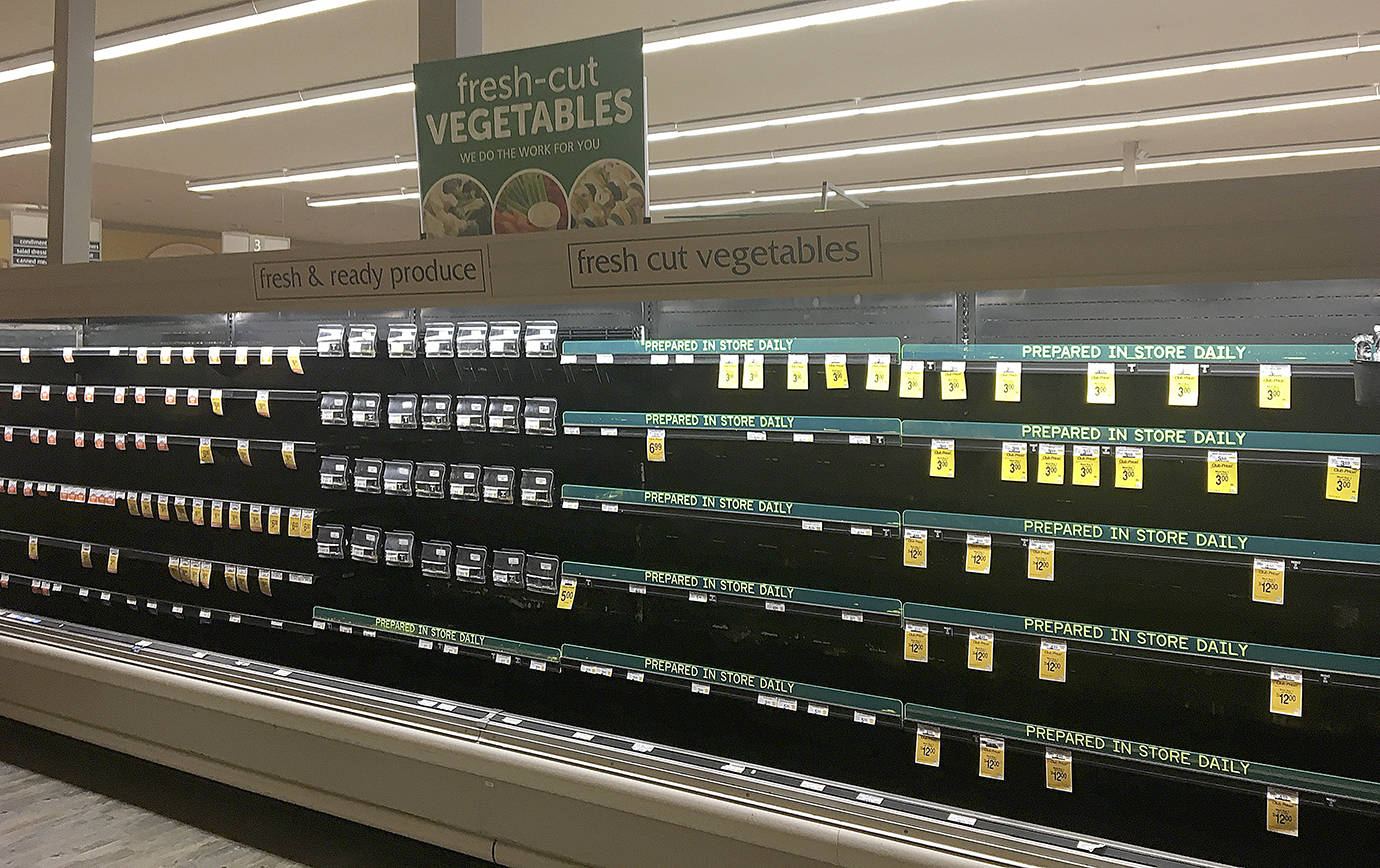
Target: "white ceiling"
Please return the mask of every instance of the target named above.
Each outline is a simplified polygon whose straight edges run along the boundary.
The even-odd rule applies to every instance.
[[[649,55],[646,60],[650,122],[656,124],[1105,64],[1380,29],[1380,4],[1372,0],[1155,0],[972,0],[934,9],[805,31]],[[305,196],[381,189],[413,181],[402,175],[216,193],[210,200],[185,192],[185,180],[407,154],[413,150],[410,94],[95,145],[94,214],[109,222],[209,230],[245,229],[316,241],[352,242],[414,238],[417,223],[411,203],[320,209],[305,208]],[[95,113],[97,124],[408,70],[416,58],[416,0],[371,0],[359,6],[97,64]],[[1027,121],[1122,112],[1380,82],[1380,52],[1341,58],[959,105],[936,109],[652,144],[653,163]],[[1120,159],[1123,133],[1105,133],[655,179],[653,202],[816,186],[824,179],[843,186],[875,181]],[[773,0],[640,0],[487,0],[484,12],[484,47],[499,50],[639,26],[650,28],[772,5]],[[1380,103],[1365,104],[1158,128],[1140,139],[1150,155],[1380,136]],[[50,78],[0,84],[0,141],[42,134],[47,130]],[[52,4],[43,0],[5,0],[0,56],[23,55],[51,44]],[[208,8],[215,0],[101,0],[97,32],[106,33]],[[1376,154],[1154,172],[1154,181],[1380,165]],[[46,201],[46,154],[0,158],[0,203]],[[1109,176],[955,191],[897,194],[880,200],[1011,193],[1120,182]]]

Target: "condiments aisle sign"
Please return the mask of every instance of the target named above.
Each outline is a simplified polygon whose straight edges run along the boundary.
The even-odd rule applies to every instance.
[[[504,52],[418,64],[414,67],[415,97],[422,227],[427,238],[453,237],[641,224],[647,211],[642,30],[631,30],[604,36]]]

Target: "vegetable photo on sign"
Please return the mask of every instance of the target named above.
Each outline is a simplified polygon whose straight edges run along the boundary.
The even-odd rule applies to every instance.
[[[425,232],[432,237],[455,237],[492,234],[493,229],[492,210],[488,194],[477,180],[466,174],[451,174],[437,181],[428,191],[423,204],[423,217]]]
[[[642,223],[646,204],[645,187],[641,178],[631,166],[622,160],[609,158],[593,163],[581,172],[571,190],[570,199],[573,213],[571,223],[572,228],[600,227],[610,225],[630,226]]]
[[[493,219],[494,234],[533,232],[567,228],[569,224],[566,195],[555,178],[544,170],[528,169],[516,173],[507,180],[499,192]]]

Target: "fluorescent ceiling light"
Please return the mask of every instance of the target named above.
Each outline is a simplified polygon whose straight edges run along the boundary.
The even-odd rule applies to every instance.
[[[335,207],[362,204],[416,200],[420,198],[419,191],[414,189],[401,189],[387,192],[351,194],[338,196],[308,197],[306,204],[310,207]]]
[[[885,141],[874,144],[849,144],[716,158],[649,168],[648,175],[656,177],[778,165],[827,161],[940,148],[1092,133],[1121,131],[1235,118],[1247,116],[1356,104],[1380,100],[1380,86],[1363,86],[1261,99],[1241,100],[1128,114],[1097,116],[1056,121],[1025,123],[926,135],[919,138]]]
[[[4,144],[0,144],[0,157],[4,157],[50,150],[50,143],[45,139],[40,140],[30,140]]]
[[[418,164],[414,158],[405,159],[395,156],[392,161],[372,161],[357,163],[283,170],[277,173],[248,175],[223,178],[188,181],[187,190],[196,193],[327,180],[417,170]]]
[[[195,41],[360,4],[368,0],[307,0],[303,2],[285,2],[281,0],[255,0],[105,36],[96,40],[94,59],[100,61],[134,55]],[[14,59],[0,68],[0,83],[52,73],[54,69],[51,50]]]
[[[941,107],[955,104],[1199,74],[1207,72],[1258,67],[1380,51],[1380,32],[1359,35],[1307,40],[1059,72],[839,102],[680,123],[651,129],[647,141],[655,142],[723,134]]]
[[[1264,161],[1299,158],[1334,156],[1367,153],[1380,153],[1380,142],[1373,140],[1362,140],[1354,142],[1335,142],[1312,146],[1288,146],[1258,151],[1224,151],[1198,154],[1172,155],[1157,159],[1137,163],[1137,170],[1148,170]]]
[[[687,47],[733,41],[855,21],[949,5],[964,0],[891,0],[869,3],[827,2],[819,2],[787,5],[764,11],[660,28],[649,33],[650,40],[644,39],[643,54],[657,53]],[[662,32],[682,34],[663,38],[656,38]]]

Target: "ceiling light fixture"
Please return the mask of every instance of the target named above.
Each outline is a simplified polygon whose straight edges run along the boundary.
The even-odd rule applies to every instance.
[[[836,160],[940,148],[1102,132],[1115,132],[1249,116],[1356,104],[1380,100],[1380,86],[1368,85],[1259,99],[1239,100],[1142,112],[1016,124],[929,134],[918,138],[883,141],[871,144],[853,143],[716,158],[651,167],[648,176],[656,177]]]
[[[1214,71],[1249,68],[1380,51],[1380,33],[1373,33],[1305,40],[1057,72],[880,96],[657,126],[648,132],[649,143],[827,121],[940,107],[948,105],[1199,74]]]
[[[263,173],[220,178],[195,180],[187,182],[188,191],[198,193],[327,180],[417,170],[418,164],[415,158],[406,158],[396,155],[391,161],[370,161],[282,170],[277,173]]]
[[[376,193],[363,193],[334,196],[308,197],[306,203],[310,207],[322,208],[327,207],[335,207],[362,204],[417,200],[421,197],[417,189],[399,188],[395,190]]]

